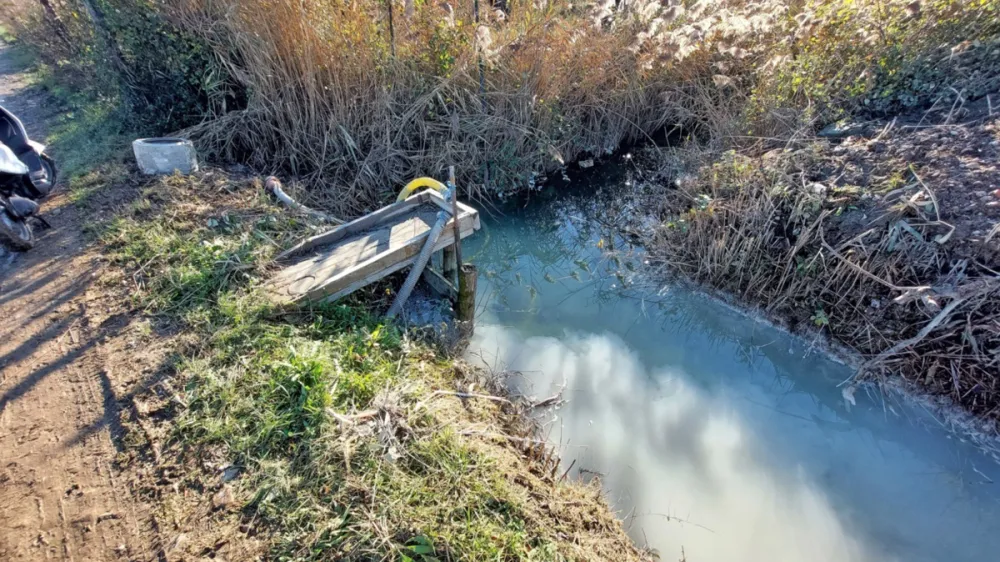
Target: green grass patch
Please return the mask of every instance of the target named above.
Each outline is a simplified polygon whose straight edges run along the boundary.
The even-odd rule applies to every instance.
[[[99,102],[77,102],[74,97],[64,98],[60,88],[50,86],[49,90],[68,109],[49,125],[48,143],[51,151],[57,158],[61,173],[69,184],[71,192],[78,202],[83,202],[92,191],[80,188],[79,184],[93,184],[85,177],[94,172],[98,164],[121,163],[127,157],[130,143],[137,135],[127,127],[118,110],[109,104]],[[91,175],[92,179],[108,177],[108,172]]]
[[[640,557],[594,489],[553,481],[554,466],[537,456],[526,456],[519,443],[495,435],[529,436],[530,425],[514,405],[482,400],[460,401],[449,392],[476,383],[479,392],[501,392],[475,372],[460,368],[425,345],[410,340],[397,326],[383,322],[376,303],[362,299],[292,311],[274,309],[257,289],[276,250],[311,230],[259,195],[259,184],[175,177],[157,180],[101,236],[113,258],[141,289],[138,300],[148,311],[182,320],[194,342],[178,364],[180,390],[169,404],[172,414],[168,448],[182,465],[197,466],[200,459],[213,458],[240,468],[240,477],[230,484],[240,506],[231,515],[267,530],[269,557],[279,560],[391,560],[408,561],[609,559],[607,552],[626,553],[614,559],[635,560]],[[557,508],[541,508],[541,503],[584,506],[588,516],[567,516]],[[199,487],[214,494],[222,485],[210,475]]]

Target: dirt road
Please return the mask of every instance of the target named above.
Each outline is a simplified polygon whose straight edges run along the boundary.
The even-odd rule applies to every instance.
[[[108,357],[130,323],[124,313],[116,313],[115,297],[98,282],[104,266],[100,256],[88,247],[83,231],[84,219],[62,192],[43,204],[43,213],[54,228],[40,233],[37,248],[21,255],[0,249],[0,560],[111,560],[150,559],[150,550],[141,528],[148,518],[128,488],[127,479],[115,468],[116,444],[120,443],[119,402]],[[34,137],[44,139],[45,122],[53,117],[43,92],[32,88],[10,48],[0,41],[0,104],[18,114]]]

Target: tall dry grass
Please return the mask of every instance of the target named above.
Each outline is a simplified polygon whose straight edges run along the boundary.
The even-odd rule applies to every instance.
[[[182,122],[201,121],[188,131],[209,157],[246,162],[261,170],[302,176],[315,202],[345,216],[380,206],[406,181],[419,175],[439,175],[447,165],[457,165],[464,186],[473,197],[500,197],[538,185],[538,177],[583,156],[604,154],[630,142],[664,138],[678,130],[716,148],[759,149],[776,145],[850,112],[890,112],[902,108],[950,102],[953,96],[973,97],[1000,87],[1000,63],[990,54],[1000,47],[1000,1],[988,0],[621,0],[480,2],[480,22],[474,21],[473,0],[165,0],[153,3],[118,0],[58,0],[50,3],[62,20],[87,21],[85,6],[103,7],[111,50],[119,50],[130,74],[143,70],[136,98],[163,112],[171,93],[157,90],[154,79],[162,74],[163,88],[185,90]],[[38,2],[20,0],[0,11],[0,21],[14,21],[25,37],[53,21]],[[162,22],[138,34],[130,29],[152,19]],[[182,38],[164,43],[144,36]],[[212,51],[211,63],[204,60],[202,50]]]
[[[951,49],[960,41],[990,41],[1000,32],[995,0],[935,0],[916,4],[899,0],[646,0],[565,2],[546,0],[508,2],[502,9],[482,1],[480,22],[474,24],[473,3],[317,0],[179,0],[167,3],[183,27],[209,39],[222,63],[248,94],[247,107],[210,120],[190,132],[216,155],[308,177],[328,207],[345,214],[377,206],[404,181],[419,175],[439,175],[446,165],[457,164],[472,195],[500,197],[536,184],[535,177],[587,154],[598,155],[676,128],[722,147],[781,143],[808,123],[828,120],[847,110],[888,111],[949,96],[954,84],[974,94],[992,83],[968,72],[979,63],[956,59]],[[944,53],[950,62],[927,70]],[[389,29],[388,9],[394,10],[393,29]]]
[[[419,175],[439,175],[446,165],[457,165],[472,196],[500,197],[537,185],[537,177],[586,155],[607,154],[625,143],[645,141],[677,128],[705,139],[729,139],[745,133],[740,117],[753,97],[754,69],[763,68],[793,23],[793,7],[782,0],[750,3],[740,0],[589,2],[509,2],[503,10],[483,2],[480,24],[473,23],[472,4],[393,2],[395,28],[389,32],[386,2],[189,0],[174,5],[173,15],[187,29],[208,38],[233,78],[249,93],[247,107],[212,118],[189,131],[213,155],[303,176],[315,187],[312,193],[334,211],[350,214],[379,205],[406,180]]]
[[[352,213],[379,205],[406,180],[421,175],[439,176],[446,165],[457,165],[474,196],[503,196],[532,183],[534,175],[575,159],[583,152],[599,154],[657,131],[676,117],[666,96],[667,84],[640,71],[629,48],[628,35],[582,25],[588,14],[544,4],[511,3],[509,14],[483,6],[483,25],[474,26],[467,5],[451,12],[445,2],[396,7],[394,56],[383,2],[249,2],[193,0],[179,8],[180,21],[208,37],[231,74],[249,93],[248,107],[216,116],[190,131],[214,156],[245,161],[256,167],[291,172],[325,188],[313,192],[337,212]],[[480,88],[480,58],[484,69]]]
[[[618,0],[480,2],[480,22],[474,22],[473,0],[459,2],[400,0],[169,0],[153,3],[125,0],[60,0],[51,3],[63,18],[85,15],[81,3],[106,9],[112,43],[146,72],[162,63],[172,77],[192,76],[192,107],[202,108],[201,124],[189,130],[209,156],[248,163],[263,170],[301,175],[319,203],[340,214],[355,214],[385,202],[402,183],[418,175],[440,175],[444,166],[456,164],[472,196],[502,196],[537,185],[537,177],[586,155],[597,155],[677,129],[718,147],[759,147],[782,143],[802,129],[853,111],[889,112],[901,107],[947,101],[952,91],[975,95],[994,85],[993,74],[978,71],[997,62],[968,55],[992,51],[965,47],[995,41],[1000,31],[1000,1],[984,0]],[[176,53],[141,53],[143,40],[125,29],[152,14],[176,27],[143,35],[181,34],[192,52],[207,47],[214,56],[212,64]],[[47,20],[39,3],[17,0],[16,8],[0,10],[0,20],[20,21],[25,34]],[[152,50],[164,50],[158,42],[146,41]]]
[[[858,372],[863,377],[901,376],[910,383],[946,397],[982,418],[992,433],[1000,429],[1000,333],[1000,279],[994,270],[975,260],[957,258],[950,246],[934,241],[934,236],[948,230],[931,209],[937,206],[933,191],[918,179],[886,195],[886,201],[869,216],[857,211],[840,216],[846,207],[867,205],[860,193],[850,190],[834,193],[811,179],[831,163],[815,155],[807,147],[788,151],[776,150],[762,160],[731,153],[721,156],[687,153],[687,162],[676,162],[660,171],[666,177],[678,178],[673,187],[653,196],[665,220],[649,242],[651,256],[671,272],[728,294],[795,328],[817,329],[866,357]],[[694,169],[693,175],[679,172]]]

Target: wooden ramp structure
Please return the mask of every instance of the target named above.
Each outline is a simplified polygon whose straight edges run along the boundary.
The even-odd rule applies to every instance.
[[[446,226],[434,246],[434,253],[451,248],[456,241],[452,203],[434,191],[423,191],[330,231],[305,239],[278,257],[278,263],[284,265],[265,285],[266,294],[275,304],[292,305],[310,301],[334,301],[390,274],[412,265],[424,246],[430,232],[442,212],[448,216]],[[466,238],[481,227],[478,211],[467,205],[457,202],[460,238]],[[457,291],[455,281],[428,267],[422,275],[437,291],[446,293],[453,298]],[[454,272],[446,271],[448,276]]]

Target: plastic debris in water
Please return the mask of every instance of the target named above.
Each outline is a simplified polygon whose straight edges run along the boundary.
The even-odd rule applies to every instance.
[[[854,396],[856,388],[856,386],[853,385],[842,388],[842,395],[845,401],[845,406],[849,412],[852,406],[856,406],[856,401]]]

